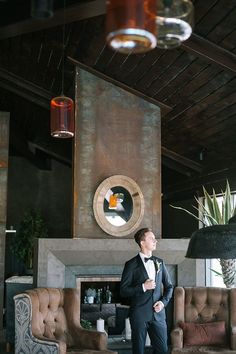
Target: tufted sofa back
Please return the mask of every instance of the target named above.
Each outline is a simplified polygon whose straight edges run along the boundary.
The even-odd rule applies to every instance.
[[[187,322],[202,323],[209,322],[225,320],[226,327],[229,323],[230,289],[221,288],[207,287],[187,287],[185,288],[179,287],[175,289],[174,323],[175,324],[182,322]]]
[[[74,324],[79,325],[80,320],[79,317],[79,303],[80,299],[78,291],[75,289],[67,289],[45,288],[37,288],[26,292],[30,297],[32,305],[32,331],[33,335],[39,338],[43,338],[56,339],[65,343],[70,347],[74,345],[72,329]]]

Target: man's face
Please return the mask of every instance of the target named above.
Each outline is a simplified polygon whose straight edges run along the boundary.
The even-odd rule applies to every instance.
[[[151,252],[156,249],[156,247],[157,241],[153,232],[149,231],[145,233],[145,238],[142,242],[141,240],[141,247],[143,250]]]

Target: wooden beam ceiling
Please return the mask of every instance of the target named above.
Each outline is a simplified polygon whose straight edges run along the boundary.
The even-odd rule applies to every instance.
[[[106,4],[105,0],[95,0],[83,3],[82,3],[66,8],[64,15],[64,10],[59,10],[54,12],[54,16],[52,18],[46,19],[42,21],[35,19],[30,18],[30,19],[12,24],[7,26],[2,27],[0,31],[0,39],[4,39],[9,38],[50,28],[62,25],[64,22],[69,23],[74,22],[101,15],[105,14],[106,10]]]
[[[191,172],[195,172],[199,173],[202,172],[202,165],[190,159],[178,154],[175,152],[168,149],[163,146],[161,151],[162,153],[162,161],[164,165],[182,174],[189,176],[193,173]]]
[[[3,69],[0,69],[0,87],[9,91],[10,92],[14,93],[19,96],[26,99],[31,102],[36,104],[44,108],[49,109],[49,103],[54,94],[18,76]]]
[[[226,69],[230,71],[236,72],[236,55],[201,37],[194,33],[193,33],[190,38],[190,39],[185,42],[183,42],[182,47],[190,51],[195,53],[199,56],[204,58],[211,62],[213,62],[223,67],[223,69]]]
[[[69,23],[105,14],[106,12],[106,4],[105,0],[95,0],[84,3],[82,3],[66,8],[64,18],[64,11],[62,10],[55,11],[54,15],[52,18],[41,21],[34,19],[30,19],[2,27],[0,33],[0,39],[4,39],[13,37],[28,33],[50,28],[61,25],[65,22]],[[224,49],[202,37],[194,33],[193,33],[188,41],[183,42],[182,47],[185,49],[195,53],[199,56],[209,61],[221,66],[225,69],[236,72],[236,55]]]

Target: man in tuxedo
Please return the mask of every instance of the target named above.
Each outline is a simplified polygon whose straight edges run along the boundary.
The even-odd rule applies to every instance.
[[[135,241],[137,242],[140,248],[139,254],[125,263],[124,269],[122,275],[120,287],[120,293],[122,297],[127,297],[131,299],[130,312],[130,318],[132,338],[132,350],[133,354],[144,354],[147,331],[148,332],[153,350],[153,354],[165,354],[168,352],[167,339],[167,329],[165,312],[165,308],[172,296],[173,288],[169,275],[163,260],[151,254],[156,248],[157,241],[151,229],[147,228],[142,228],[134,236]]]

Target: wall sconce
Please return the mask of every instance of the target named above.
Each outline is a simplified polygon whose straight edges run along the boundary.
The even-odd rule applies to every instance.
[[[156,45],[157,40],[156,39],[156,0],[136,1],[138,0],[109,0],[107,3],[107,8],[106,25],[108,34],[106,39],[109,46],[120,53],[129,54],[130,52],[135,53],[142,53],[153,49]]]
[[[193,15],[194,9],[191,0],[157,0],[157,15],[156,20],[157,42],[157,47],[164,49],[172,49],[182,44],[181,43],[189,38],[192,32],[193,20]]]
[[[124,194],[122,193],[116,193],[115,195],[117,199],[118,204],[119,203],[122,203],[124,200]]]
[[[53,0],[31,0],[31,17],[33,18],[40,19],[49,18],[53,16]]]

